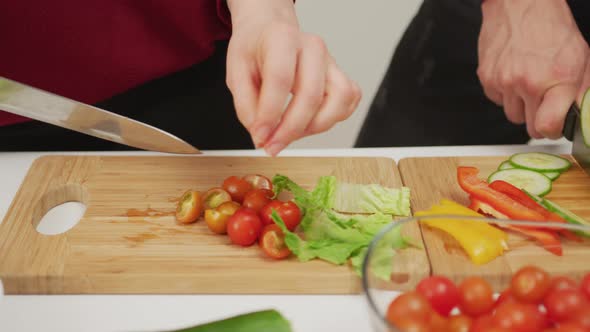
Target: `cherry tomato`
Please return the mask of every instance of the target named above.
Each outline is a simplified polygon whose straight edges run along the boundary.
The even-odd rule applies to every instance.
[[[487,332],[490,328],[494,326],[493,321],[493,315],[490,313],[478,317],[473,320],[470,328],[469,332]]]
[[[557,290],[570,289],[576,289],[578,286],[576,282],[572,278],[565,276],[557,276],[552,279],[550,288],[549,293]]]
[[[590,306],[586,305],[575,313],[567,322],[569,323],[573,323],[590,331]]]
[[[525,266],[517,271],[517,273],[512,277],[511,284],[511,292],[514,297],[520,301],[528,303],[537,303],[541,302],[547,293],[551,285],[551,280],[549,274],[545,271],[537,267],[531,266]]]
[[[458,305],[460,297],[460,294],[458,289],[452,281],[445,277],[439,276],[434,276],[423,279],[417,286],[415,290],[428,299],[433,309],[443,316],[448,316],[454,307]]]
[[[590,273],[588,273],[583,279],[581,283],[581,288],[583,293],[584,293],[588,300],[590,300]]]
[[[447,331],[450,332],[469,332],[472,323],[472,319],[468,316],[463,314],[458,314],[460,315],[455,315],[450,317],[448,321],[447,327]]]
[[[217,187],[207,190],[203,196],[203,207],[206,211],[208,209],[213,209],[226,202],[231,201],[231,197],[229,193],[225,190]]]
[[[587,330],[582,327],[577,325],[573,323],[571,323],[567,322],[569,323],[560,324],[555,330],[555,332],[587,332]]]
[[[272,181],[270,180],[266,177],[262,175],[256,174],[250,174],[245,176],[244,175],[243,179],[250,183],[254,189],[267,189],[272,191],[273,188]]]
[[[540,331],[548,325],[544,315],[539,311],[538,306],[534,304],[514,302],[507,302],[496,309],[493,320],[495,326],[514,332],[535,332]]]
[[[252,185],[244,179],[239,178],[235,176],[230,176],[224,180],[222,187],[228,192],[233,200],[241,204],[247,192],[252,189]]]
[[[216,208],[212,209],[205,210],[205,220],[207,225],[209,229],[215,233],[219,234],[223,234],[227,233],[227,224],[230,217],[241,207],[237,202],[229,201],[223,203]]]
[[[432,311],[427,299],[417,292],[411,291],[399,295],[390,303],[386,314],[386,318],[392,325],[396,326],[404,320],[409,319],[424,322],[428,322]]]
[[[468,277],[458,286],[461,294],[459,305],[461,312],[471,316],[478,316],[487,313],[492,310],[494,306],[493,291],[491,287],[487,281],[480,277]]]
[[[588,301],[580,290],[565,289],[563,290],[558,290],[550,293],[544,300],[544,305],[547,311],[547,315],[549,319],[555,322],[563,322],[574,316],[578,310],[582,309],[588,305]]]
[[[495,309],[504,303],[517,301],[513,295],[512,296],[512,292],[510,288],[508,288],[499,294],[499,296],[495,303]]]
[[[246,194],[243,201],[242,206],[252,209],[258,213],[262,208],[270,202],[274,194],[271,190],[265,189],[253,189]]]
[[[270,224],[265,226],[259,239],[259,243],[266,255],[272,258],[277,259],[283,259],[289,256],[291,253],[285,242],[284,235],[278,225],[274,224]]]
[[[447,331],[448,325],[448,318],[439,314],[439,313],[433,310],[431,314],[429,326],[431,331]]]
[[[227,232],[232,242],[242,246],[249,246],[256,242],[261,232],[262,224],[256,212],[250,209],[241,207],[229,219],[227,225]]]
[[[290,231],[294,231],[301,221],[301,211],[295,203],[291,201],[285,202],[278,200],[273,200],[263,207],[260,212],[260,216],[262,221],[265,225],[270,224],[275,224],[271,217],[273,208],[275,210],[284,222],[286,226]]]
[[[199,192],[190,190],[184,193],[178,203],[176,211],[176,220],[181,223],[186,224],[195,222],[202,214],[202,207],[201,196]]]
[[[428,332],[432,331],[432,330],[426,322],[415,319],[409,318],[401,318],[395,326],[402,331],[407,332]]]

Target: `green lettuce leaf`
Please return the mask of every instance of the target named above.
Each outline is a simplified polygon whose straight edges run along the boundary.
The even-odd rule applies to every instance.
[[[408,187],[394,188],[390,188],[374,184],[365,185],[363,184],[338,183],[335,195],[333,208],[338,211],[352,213],[381,213],[399,216],[410,216],[410,190]]]

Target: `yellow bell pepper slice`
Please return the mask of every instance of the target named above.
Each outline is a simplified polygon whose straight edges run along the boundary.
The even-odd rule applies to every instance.
[[[474,264],[479,265],[486,264],[504,253],[507,248],[507,234],[503,231],[487,223],[477,220],[463,220],[454,218],[444,219],[432,219],[420,218],[421,222],[431,227],[436,228],[448,234],[458,241],[469,257]],[[484,217],[476,212],[455,202],[446,199],[441,201],[439,205],[436,205],[425,211],[420,211],[415,214],[416,217],[424,217],[436,215],[450,215],[470,217]]]

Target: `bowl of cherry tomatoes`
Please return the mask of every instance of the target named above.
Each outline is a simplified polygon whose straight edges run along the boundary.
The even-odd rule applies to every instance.
[[[509,277],[503,278],[482,273],[481,265],[475,265],[458,275],[451,272],[447,275],[431,273],[416,278],[411,275],[412,266],[404,255],[404,250],[419,250],[391,246],[392,232],[399,237],[399,228],[421,222],[415,217],[394,222],[379,233],[371,243],[363,262],[362,280],[364,296],[367,303],[373,330],[377,332],[429,331],[452,332],[550,332],[590,332],[590,261],[581,261],[578,274],[556,273],[547,271],[559,271],[556,258],[549,260],[554,267],[547,265],[543,259],[532,259],[512,268]],[[525,222],[483,218],[477,221],[498,225],[529,224],[533,227],[538,227],[535,222]],[[384,256],[389,263],[387,279],[383,277]],[[586,240],[578,245],[590,251],[590,243]],[[440,218],[441,223],[449,216],[433,216],[428,219]],[[552,227],[572,228],[577,227],[566,224]],[[513,250],[519,250],[517,244]]]

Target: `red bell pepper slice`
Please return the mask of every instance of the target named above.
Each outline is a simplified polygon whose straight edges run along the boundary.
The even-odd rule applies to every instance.
[[[520,189],[507,182],[500,180],[496,180],[489,184],[489,187],[497,191],[505,194],[514,200],[530,209],[538,212],[542,214],[547,221],[563,223],[567,223],[567,221],[557,214],[550,211],[545,208]],[[579,242],[584,240],[581,237],[567,229],[562,229],[558,232],[568,239]]]
[[[457,172],[458,183],[463,190],[472,196],[489,205],[506,217],[510,219],[529,221],[546,221],[545,217],[540,213],[521,204],[505,194],[490,188],[486,182],[477,177],[479,170],[474,167],[458,167]]]
[[[536,240],[548,251],[558,256],[562,256],[562,246],[559,237],[556,233],[549,230],[543,230],[530,228],[530,227],[514,225],[501,224],[497,226],[521,233]],[[495,217],[500,219],[505,217],[502,213],[496,210],[491,206],[475,197],[471,196],[471,201],[470,208],[475,211],[486,215]]]

